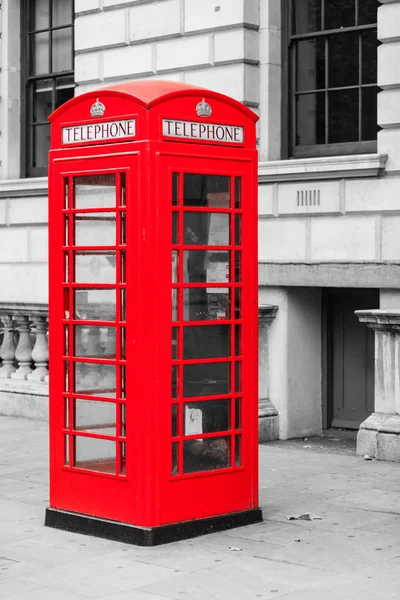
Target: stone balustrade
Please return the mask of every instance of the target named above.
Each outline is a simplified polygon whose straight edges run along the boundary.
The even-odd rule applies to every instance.
[[[46,305],[20,304],[0,304],[0,321],[2,325],[2,331],[0,331],[0,338],[1,342],[0,353],[1,364],[0,369],[0,391],[4,380],[48,383],[48,353],[47,330],[47,320],[48,310]]]
[[[15,416],[22,416],[46,420],[48,416],[48,385],[49,379],[48,362],[49,358],[47,333],[48,329],[48,307],[44,304],[0,303],[0,310],[0,384],[0,414]],[[268,348],[268,329],[276,314],[278,306],[259,306],[259,440],[264,441],[278,438],[278,414],[269,397]],[[82,326],[76,339],[75,350],[77,356],[86,356],[111,357],[115,352],[115,333],[113,328],[89,327]],[[113,382],[104,381],[104,372],[101,378],[96,369],[96,365],[91,365],[91,369],[83,366],[77,374],[77,379],[82,389],[87,385],[93,386],[101,383],[109,387]]]

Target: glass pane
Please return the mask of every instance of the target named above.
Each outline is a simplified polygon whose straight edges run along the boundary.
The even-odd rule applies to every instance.
[[[292,4],[293,10],[293,34],[301,34],[319,31],[321,28],[321,0],[293,0]]]
[[[235,401],[235,428],[237,429],[241,429],[242,427],[242,409],[241,411],[242,404],[242,399],[240,398],[236,398]]]
[[[121,365],[119,370],[120,376],[120,398],[125,399],[126,397],[126,367]]]
[[[116,253],[109,251],[100,252],[86,251],[74,252],[75,268],[75,282],[80,283],[97,283],[116,284],[116,271],[115,267],[116,261]]]
[[[325,38],[319,38],[312,40],[308,40],[298,41],[296,47],[297,68],[296,71],[296,87],[297,91],[308,91],[325,88]]]
[[[33,143],[33,149],[32,166],[36,168],[47,168],[48,162],[48,153],[50,145],[50,125],[37,125],[32,127]]]
[[[66,77],[59,77],[56,79],[56,83],[55,108],[57,108],[70,99],[74,97],[74,90],[75,86],[73,76],[68,76]]]
[[[174,399],[178,397],[178,367],[173,365],[172,370],[172,386],[171,397]]]
[[[69,328],[68,326],[64,326],[64,354],[67,355],[69,354]]]
[[[70,27],[52,31],[52,39],[53,43],[52,54],[52,72],[58,73],[59,72],[72,70],[72,29]]]
[[[329,136],[328,143],[334,143],[358,141],[358,122],[359,104],[358,106],[359,93],[358,89],[348,89],[333,92],[329,92]]]
[[[241,356],[242,352],[242,337],[241,339],[242,331],[242,326],[240,325],[236,325],[235,328],[235,355],[237,356]]]
[[[230,436],[223,437],[188,440],[184,442],[183,473],[190,473],[225,468],[230,467]]]
[[[116,369],[115,365],[88,363],[75,363],[75,392],[87,395],[91,395],[103,397],[116,398]]]
[[[217,208],[230,208],[230,178],[226,176],[221,176],[197,174],[184,174],[184,206],[197,206]]]
[[[221,363],[193,364],[183,366],[183,393],[184,397],[206,396],[210,396],[222,394],[226,394],[230,392],[230,365],[227,361]]]
[[[236,362],[235,365],[235,392],[238,393],[242,392],[242,363],[240,362]]]
[[[241,199],[241,182],[242,184],[241,178],[237,177],[235,179],[235,207],[236,209],[240,209],[242,204]]]
[[[122,246],[126,244],[126,214],[125,212],[121,212],[119,213],[120,223],[120,238],[119,242]]]
[[[44,79],[35,83],[33,89],[33,122],[43,122],[47,123],[47,119],[52,110],[52,97],[53,83],[51,79]]]
[[[76,214],[74,218],[75,226],[75,245],[80,246],[115,246],[116,242],[116,214],[111,212],[103,213],[88,213],[80,215]]]
[[[116,434],[116,406],[114,403],[106,402],[99,402],[88,400],[83,400],[75,399],[75,429],[79,431],[83,431],[97,434],[115,436]]]
[[[116,445],[114,441],[100,439],[87,437],[75,436],[75,467],[95,471],[116,474]]]
[[[126,290],[121,288],[120,293],[120,315],[121,321],[126,321]]]
[[[179,242],[179,233],[178,229],[179,219],[179,213],[175,211],[172,214],[172,244],[178,244]]]
[[[184,213],[184,244],[191,245],[201,245],[224,246],[229,245],[230,238],[229,233],[229,220],[230,218],[228,214],[192,212]]]
[[[362,83],[365,84],[377,83],[377,32],[375,29],[363,32],[361,37],[362,43]]]
[[[75,289],[74,294],[75,301],[74,302],[75,308],[74,319],[91,320],[96,320],[115,321],[116,317],[116,292],[112,289],[83,289],[79,290]]]
[[[172,474],[173,476],[178,475],[178,443],[172,443]]]
[[[30,38],[31,56],[30,75],[42,75],[50,73],[49,52],[50,45],[49,42],[49,32],[42,32],[44,33],[32,34]]]
[[[176,437],[178,434],[178,413],[179,407],[177,404],[173,404],[172,407],[172,437]]]
[[[362,89],[362,140],[377,140],[377,95],[378,89],[375,87]]]
[[[68,178],[64,178],[64,208],[69,208],[69,183]]]
[[[235,319],[240,319],[241,317],[241,288],[237,288],[236,290],[235,288]]]
[[[243,436],[239,435],[235,437],[235,466],[241,466],[242,464],[242,437]]]
[[[172,283],[176,283],[178,282],[179,272],[178,267],[179,265],[178,261],[179,253],[177,250],[173,250],[172,253]]]
[[[296,97],[297,120],[296,145],[304,145],[325,144],[325,97],[323,93],[316,94],[308,94],[300,95]]]
[[[74,326],[74,333],[75,340],[74,355],[77,356],[81,356],[107,358],[115,358],[116,354],[116,331],[115,327],[81,326]]]
[[[122,437],[126,437],[126,406],[127,405],[124,404],[120,405],[120,429],[121,435]]]
[[[120,193],[121,191],[120,198],[120,206],[126,206],[126,174],[124,173],[120,173]]]
[[[193,435],[226,431],[230,430],[230,399],[225,399],[221,400],[210,400],[192,403],[186,403],[184,406],[184,435]]]
[[[69,404],[69,400],[68,398],[64,398],[64,428],[68,429],[70,426]]]
[[[239,283],[240,282],[242,281],[242,252],[236,252],[235,255],[235,282]]]
[[[125,476],[126,476],[126,444],[127,443],[123,442],[119,444],[120,450],[120,475]]]
[[[242,219],[240,214],[236,214],[235,217],[235,245],[241,245],[242,241]]]
[[[339,29],[354,26],[355,24],[355,0],[325,0],[325,29]]]
[[[174,289],[172,291],[172,321],[175,322],[178,320],[178,306],[177,302],[178,296],[178,290]]]
[[[329,58],[328,65],[328,79],[329,87],[341,87],[355,85],[359,84],[359,34],[355,32],[335,35],[329,38],[328,43]]]
[[[126,356],[126,331],[125,327],[120,327],[120,358],[125,360]],[[107,339],[108,342],[108,339],[112,340],[112,335],[108,338],[111,328],[108,328]],[[110,348],[108,344],[107,344],[106,348],[107,352],[111,349]]]
[[[29,26],[31,30],[36,30],[45,29],[50,26],[49,17],[49,0],[35,0],[35,2],[29,2],[30,20],[30,24]]]
[[[179,180],[179,174],[177,173],[173,173],[172,176],[172,203],[173,207],[178,205],[178,200]]]
[[[176,360],[178,357],[178,328],[174,327],[172,329],[172,360]]]
[[[69,391],[69,364],[70,363],[66,362],[64,364],[64,391],[67,392]]]
[[[192,283],[229,283],[229,252],[220,251],[194,250],[184,251],[184,281]]]
[[[230,355],[230,331],[231,329],[229,325],[213,325],[211,326],[192,326],[184,328],[183,355],[183,359],[212,358],[224,357]]]
[[[225,288],[214,288],[210,289],[200,288],[184,289],[184,321],[191,321],[214,320],[222,320],[230,318],[230,296],[229,291]]]
[[[74,178],[75,192],[75,208],[93,208],[97,207],[102,208],[116,206],[115,174],[104,174],[102,175],[95,175],[78,177]]]
[[[377,0],[359,0],[358,5],[358,24],[360,25],[373,24],[377,22],[377,18],[378,2]]]
[[[119,254],[120,267],[119,280],[120,283],[126,283],[126,252],[124,251],[120,251]]]
[[[52,0],[52,23],[54,27],[59,26],[70,24],[72,23],[72,0]],[[48,0],[45,1],[48,2]]]
[[[70,245],[69,244],[69,227],[68,229],[69,222],[69,218],[68,216],[64,216],[64,237],[63,244],[66,246]]]
[[[64,435],[64,465],[69,466],[70,466],[69,446],[69,442],[70,436],[66,435]]]

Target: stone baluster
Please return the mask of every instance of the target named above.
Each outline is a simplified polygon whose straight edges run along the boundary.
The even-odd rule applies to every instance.
[[[15,316],[15,320],[17,323],[17,328],[19,331],[19,338],[15,353],[15,357],[19,365],[18,369],[13,373],[11,374],[11,378],[14,379],[26,380],[28,375],[32,372],[31,364],[32,360],[32,346],[30,336],[30,324],[28,316],[19,314]]]
[[[278,439],[279,435],[279,430],[278,413],[271,401],[269,397],[269,357],[268,330],[276,314],[278,307],[273,305],[259,306],[258,314],[259,318],[259,382],[258,425],[259,441],[262,442]]]
[[[48,355],[47,328],[47,318],[43,315],[32,315],[30,318],[34,325],[36,330],[36,337],[31,357],[35,364],[35,368],[32,373],[28,374],[27,379],[34,381],[45,381],[45,379],[48,374]]]
[[[6,314],[0,317],[4,325],[3,329],[4,333],[2,344],[0,348],[0,357],[2,360],[2,365],[0,369],[0,378],[10,378],[11,374],[15,372],[15,350],[14,333],[13,316]]]

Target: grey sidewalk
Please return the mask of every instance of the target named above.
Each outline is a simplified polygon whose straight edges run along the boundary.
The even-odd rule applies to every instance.
[[[45,528],[43,523],[47,497],[47,426],[43,422],[0,417],[0,600],[69,600],[87,598],[103,598],[107,600],[224,599],[244,600],[277,598],[287,600],[398,600],[400,593],[400,465],[365,461],[349,452],[331,453],[320,451],[314,443],[279,443],[260,446],[260,472],[261,502],[265,519],[264,523],[154,548],[141,548]],[[286,516],[309,512],[323,518],[310,521],[288,521]]]

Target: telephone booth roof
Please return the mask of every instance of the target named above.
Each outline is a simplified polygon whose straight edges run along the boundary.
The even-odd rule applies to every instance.
[[[58,108],[48,118],[52,124],[51,147],[53,149],[116,141],[130,141],[159,140],[206,143],[215,143],[240,147],[255,148],[255,126],[258,116],[242,103],[223,94],[200,87],[180,82],[153,80],[140,80],[113,85],[98,89],[76,96]],[[82,124],[86,127],[114,121],[123,118],[134,118],[134,134],[123,140],[120,135],[114,139],[82,139],[78,133],[70,139],[65,138],[66,133]],[[211,127],[219,127],[221,139],[206,139],[206,134],[202,138],[180,135],[166,135],[165,122],[169,119],[179,119],[187,130],[193,123],[194,129],[198,123]],[[243,133],[230,145],[231,138],[225,139],[222,134],[223,128],[229,126],[243,128]],[[92,112],[95,105],[100,110]],[[200,112],[205,107],[206,111]]]

